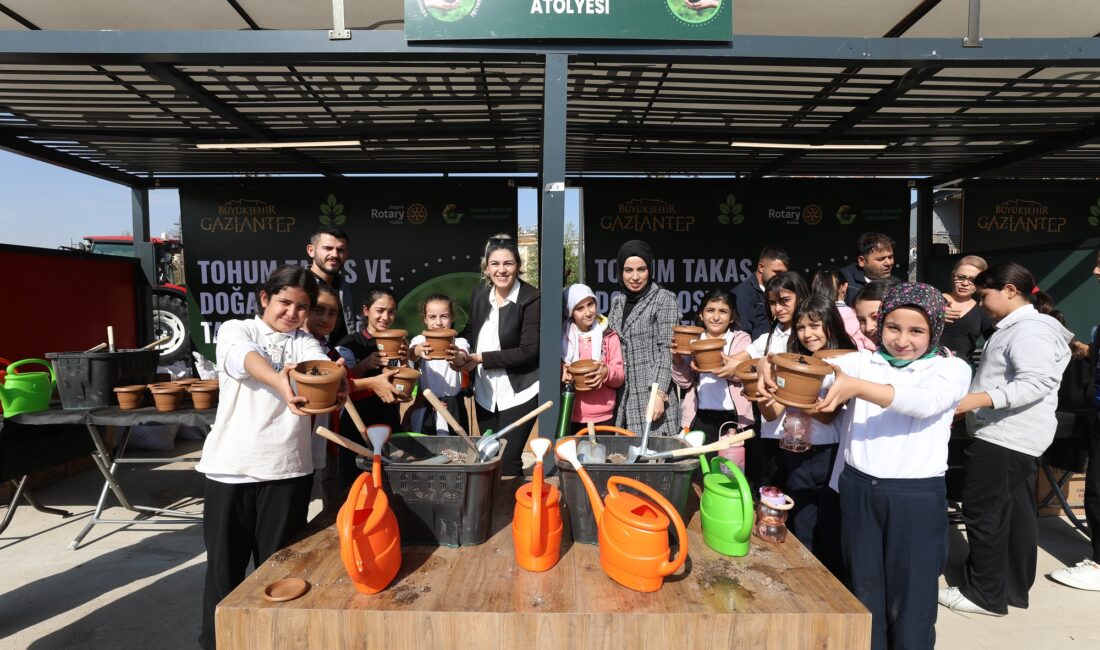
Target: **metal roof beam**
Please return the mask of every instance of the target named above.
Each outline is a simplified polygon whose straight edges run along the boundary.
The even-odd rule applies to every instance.
[[[1036,158],[1062,150],[1070,149],[1100,139],[1100,120],[1089,126],[1060,137],[1039,140],[1009,152],[995,156],[985,161],[932,177],[931,181],[936,185],[978,176],[1020,162]]]
[[[762,65],[896,67],[954,66],[983,67],[1086,67],[1100,64],[1100,43],[1090,38],[985,38],[982,48],[963,48],[958,38],[871,38],[739,35],[729,43],[690,45],[679,43],[657,43],[638,46],[573,44],[466,42],[442,45],[407,43],[402,32],[396,30],[366,31],[347,41],[329,41],[323,30],[201,31],[10,31],[0,32],[0,62],[50,64],[127,64],[156,62],[169,64],[280,63],[300,64],[313,60],[389,60],[395,57],[483,60],[538,57],[547,53],[567,53],[580,60],[659,61],[666,64],[669,57],[706,62],[713,59]]]
[[[0,133],[0,148],[30,158],[109,181],[132,187],[144,187],[148,185],[142,178],[74,156],[60,152],[36,143],[16,137]]]
[[[223,102],[214,94],[174,67],[155,63],[148,63],[143,66],[153,77],[170,85],[178,91],[227,121],[242,132],[245,136],[257,141],[274,141],[278,139],[269,131],[256,125],[236,110]],[[290,149],[281,149],[282,154],[311,169],[333,177],[340,176],[339,172],[298,151]]]
[[[820,145],[829,143],[835,138],[841,135],[865,118],[890,105],[900,97],[933,76],[942,69],[937,66],[909,70],[894,82],[881,90],[868,101],[863,103],[819,133],[810,138],[810,144]],[[805,155],[806,151],[796,150],[782,155],[766,164],[750,175],[752,179],[771,174]]]

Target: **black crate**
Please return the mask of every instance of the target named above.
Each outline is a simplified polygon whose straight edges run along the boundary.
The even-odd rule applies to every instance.
[[[46,357],[52,361],[57,379],[58,392],[64,409],[82,409],[115,405],[114,388],[119,386],[151,383],[155,378],[159,355],[159,350],[125,350],[127,351],[90,353],[80,352],[63,352],[47,353]]]
[[[420,465],[395,462],[383,467],[383,486],[397,519],[403,544],[441,545],[453,547],[482,544],[490,537],[493,494],[500,479],[502,454],[507,440],[501,440],[501,450],[490,462],[470,464]],[[398,449],[421,460],[441,454],[446,449],[464,453],[471,451],[459,436],[393,436],[383,448],[383,454],[389,457]],[[357,457],[357,465],[362,469],[370,469],[371,458]]]
[[[689,520],[688,506],[693,476],[699,466],[698,456],[690,456],[686,458],[623,464],[584,465],[602,499],[607,496],[607,480],[614,475],[634,479],[654,489],[669,500],[679,513],[686,524]],[[555,459],[560,473],[560,485],[569,515],[573,540],[579,543],[598,544],[598,531],[588,495],[580,478],[571,465],[560,459]],[[606,435],[596,435],[597,441],[607,447],[608,455],[617,453],[627,455],[629,446],[641,444],[641,437]],[[648,450],[652,452],[664,452],[687,447],[687,443],[678,438],[653,436],[648,439]],[[588,436],[578,436],[578,443]],[[623,490],[637,493],[623,485]]]

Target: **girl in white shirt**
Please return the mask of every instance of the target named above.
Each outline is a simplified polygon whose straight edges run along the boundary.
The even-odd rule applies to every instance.
[[[461,425],[469,419],[462,395],[463,372],[452,367],[446,359],[427,359],[429,351],[424,334],[419,334],[410,341],[410,355],[421,372],[420,390],[429,389],[447,406],[448,410]],[[421,303],[420,312],[426,329],[450,329],[453,324],[453,300],[448,296],[441,294],[432,294]],[[422,403],[418,408],[412,409],[409,417],[410,430],[432,435],[448,435],[452,433],[443,416],[435,411],[431,406]],[[464,338],[455,338],[454,348],[469,353],[470,345]]]
[[[215,642],[214,614],[216,605],[242,581],[250,561],[258,567],[306,523],[313,473],[309,417],[299,409],[306,399],[295,395],[288,373],[298,362],[327,359],[316,338],[301,328],[318,295],[318,284],[309,270],[286,264],[274,270],[258,294],[263,314],[255,319],[228,321],[219,329],[216,351],[220,383],[220,398],[215,421],[204,445],[202,458],[196,469],[206,475],[203,522],[207,561],[200,646],[213,649]],[[346,399],[346,383],[338,399]]]
[[[748,359],[759,359],[773,353],[786,352],[791,335],[794,315],[802,302],[811,296],[809,287],[802,276],[796,272],[791,271],[776,274],[765,284],[765,295],[773,325],[771,331],[760,336],[741,352],[730,356],[724,356],[724,366],[714,375],[728,379],[734,377],[734,371],[739,364]],[[746,477],[754,488],[769,485],[785,487],[784,472],[779,460],[778,440],[782,435],[778,418],[781,406],[773,404],[758,404],[758,409],[764,417],[758,428],[760,436],[746,441]]]
[[[787,521],[791,531],[834,575],[843,576],[840,552],[840,526],[838,496],[828,485],[838,451],[838,432],[835,412],[808,412],[774,403],[783,411],[775,420],[782,434],[789,419],[806,412],[810,423],[809,449],[799,452],[780,448],[780,460],[786,473],[785,491],[795,502]],[[794,335],[790,339],[787,352],[810,355],[820,350],[855,350],[855,345],[848,335],[842,317],[831,299],[816,293],[800,304],[795,316]],[[765,388],[774,387],[769,364],[763,368]],[[765,417],[773,409],[765,407]]]
[[[955,408],[968,390],[971,372],[965,360],[947,356],[938,343],[944,326],[945,301],[936,288],[921,283],[902,283],[886,292],[879,311],[878,329],[882,344],[878,352],[863,351],[830,359],[837,372],[826,379],[828,390],[818,409],[829,413],[848,403],[841,446],[844,462],[839,481],[843,555],[853,593],[872,612],[872,648],[934,648],[938,579],[948,555],[948,529],[944,475],[947,468],[947,445]]]

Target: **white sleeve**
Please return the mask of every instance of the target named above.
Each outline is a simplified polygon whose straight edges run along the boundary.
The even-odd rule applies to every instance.
[[[470,351],[470,347],[469,343],[466,339],[462,338],[455,338],[455,346],[459,349],[468,352]]]
[[[300,337],[301,344],[299,348],[299,357],[296,362],[310,361],[315,360],[329,360],[320,343],[315,337],[309,334]]]
[[[245,358],[249,352],[257,352],[261,355],[265,355],[264,349],[252,338],[253,334],[248,321],[236,320],[226,322],[218,329],[218,340],[216,348],[216,358],[219,369],[235,379],[239,380],[247,378],[249,375],[244,365]]]
[[[761,335],[745,348],[751,358],[758,359],[765,356],[767,343],[770,332]]]
[[[894,399],[888,409],[914,418],[923,419],[933,417],[949,410],[953,410],[968,392],[971,380],[971,368],[963,359],[952,357],[939,359],[934,367],[923,373],[922,377],[914,384],[902,385],[892,384],[895,392]]]

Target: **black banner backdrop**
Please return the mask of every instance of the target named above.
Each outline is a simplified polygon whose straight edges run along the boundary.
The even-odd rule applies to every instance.
[[[1060,243],[1076,243],[1088,238],[1100,236],[1100,186],[1094,183],[1055,183],[1036,185],[988,185],[980,184],[964,185],[962,231],[962,251],[985,251]]]
[[[513,180],[458,181],[434,179],[420,184],[382,183],[342,184],[289,187],[264,183],[253,186],[181,190],[180,195],[192,338],[196,349],[212,360],[217,330],[224,321],[252,316],[257,313],[256,290],[276,266],[287,263],[309,265],[305,248],[317,227],[328,222],[348,232],[350,255],[344,269],[345,280],[351,284],[357,314],[367,288],[379,285],[392,288],[400,299],[396,326],[418,333],[424,328],[418,312],[419,302],[432,293],[443,293],[455,299],[457,326],[465,324],[470,292],[480,277],[478,269],[481,250],[488,237],[501,231],[515,235],[517,226],[517,194]]]
[[[908,265],[910,193],[906,181],[765,181],[753,183],[719,180],[585,180],[583,184],[586,279],[597,295],[598,309],[606,315],[612,293],[619,291],[616,255],[619,246],[630,238],[648,241],[655,255],[655,281],[674,292],[686,320],[692,317],[703,295],[715,287],[730,289],[753,274],[759,250],[766,245],[780,245],[792,255],[793,268],[809,277],[819,268],[839,268],[852,262],[856,255],[856,240],[861,233],[872,230],[887,234],[897,242],[896,258],[900,274],[904,276]]]

